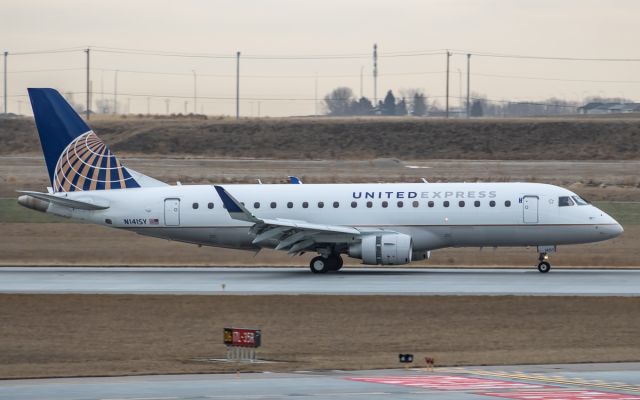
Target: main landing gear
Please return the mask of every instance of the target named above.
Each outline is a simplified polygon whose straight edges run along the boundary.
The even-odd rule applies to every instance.
[[[537,267],[540,273],[546,273],[550,271],[551,270],[551,266],[549,262],[548,261],[549,257],[548,257],[547,253],[540,253],[539,256],[539,263]]]
[[[310,268],[311,272],[316,273],[325,273],[331,271],[337,271],[341,269],[343,265],[343,261],[342,257],[338,254],[332,254],[327,257],[321,256],[314,257],[310,262]]]

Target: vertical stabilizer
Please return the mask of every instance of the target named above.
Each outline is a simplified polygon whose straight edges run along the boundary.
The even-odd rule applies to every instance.
[[[49,175],[54,192],[68,192],[86,190],[102,190],[141,187],[105,144],[57,91],[49,88],[30,88],[28,90],[34,114],[35,120]]]

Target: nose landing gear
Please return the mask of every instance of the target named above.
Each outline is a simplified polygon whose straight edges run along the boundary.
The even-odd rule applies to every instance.
[[[551,270],[551,266],[549,262],[548,261],[549,257],[548,257],[547,253],[539,253],[539,263],[537,267],[540,273],[546,273],[550,271]]]

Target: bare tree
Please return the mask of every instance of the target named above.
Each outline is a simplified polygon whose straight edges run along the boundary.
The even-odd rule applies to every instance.
[[[347,87],[338,87],[324,97],[325,106],[327,110],[329,115],[338,116],[344,116],[350,114],[351,103],[355,101],[355,97],[351,88]]]

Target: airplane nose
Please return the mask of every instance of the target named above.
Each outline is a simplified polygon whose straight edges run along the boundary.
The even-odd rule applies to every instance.
[[[625,231],[621,224],[608,214],[598,209],[600,213],[600,218],[599,220],[602,225],[599,226],[600,234],[605,236],[609,239],[617,237],[621,235]]]
[[[601,233],[605,234],[608,238],[614,238],[620,236],[624,231],[624,229],[615,219],[611,218],[612,222],[606,225],[602,226],[601,227]]]
[[[624,231],[624,229],[619,223],[615,223],[617,224],[614,227],[614,237],[620,236]]]

